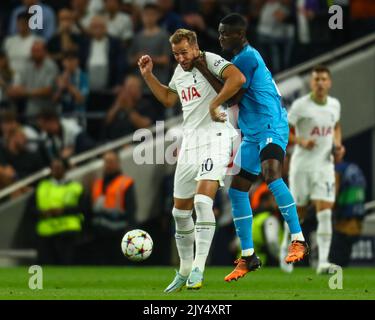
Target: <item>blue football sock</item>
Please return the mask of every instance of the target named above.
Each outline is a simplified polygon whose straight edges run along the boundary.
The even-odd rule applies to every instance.
[[[300,233],[301,229],[294,199],[285,183],[282,178],[278,178],[280,179],[275,180],[268,185],[269,189],[273,194],[275,198],[277,204],[284,218],[287,223],[292,234]]]
[[[228,193],[231,200],[232,206],[232,213],[237,235],[240,239],[242,251],[250,249],[253,249],[252,228],[252,220],[253,220],[251,207],[250,206],[249,196],[248,192],[243,192],[233,188],[230,188]]]

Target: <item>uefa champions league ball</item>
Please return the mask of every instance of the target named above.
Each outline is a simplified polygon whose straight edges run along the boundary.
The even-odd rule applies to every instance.
[[[122,240],[121,244],[121,248],[123,253],[129,260],[133,261],[138,262],[142,261],[146,259],[151,255],[153,247],[153,241],[150,235],[146,231],[138,229],[129,231],[125,234]]]

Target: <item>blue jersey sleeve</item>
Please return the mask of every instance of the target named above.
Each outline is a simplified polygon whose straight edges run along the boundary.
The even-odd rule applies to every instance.
[[[237,56],[235,60],[233,62],[238,69],[242,72],[246,79],[246,81],[243,85],[242,88],[247,89],[252,81],[254,74],[255,71],[258,66],[258,62],[253,54],[248,54],[246,55],[241,55]]]

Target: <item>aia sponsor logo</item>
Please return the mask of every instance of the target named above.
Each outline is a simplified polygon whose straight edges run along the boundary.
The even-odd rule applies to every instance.
[[[201,96],[196,87],[193,86],[186,89],[183,89],[181,92],[181,99],[186,102],[188,102],[194,99],[195,98],[200,98]]]
[[[315,126],[310,133],[311,136],[327,136],[332,134],[332,127],[321,127]]]

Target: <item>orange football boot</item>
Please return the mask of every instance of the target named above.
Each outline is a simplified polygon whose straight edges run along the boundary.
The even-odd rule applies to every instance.
[[[234,270],[223,279],[228,282],[235,280],[236,281],[240,278],[244,277],[248,272],[254,271],[260,268],[262,264],[259,258],[254,253],[252,256],[246,257],[242,257],[236,260],[235,261],[234,263],[236,266]]]
[[[294,240],[290,245],[288,248],[288,254],[285,259],[285,262],[288,264],[297,262],[303,260],[309,253],[309,248],[306,242],[302,241]]]

